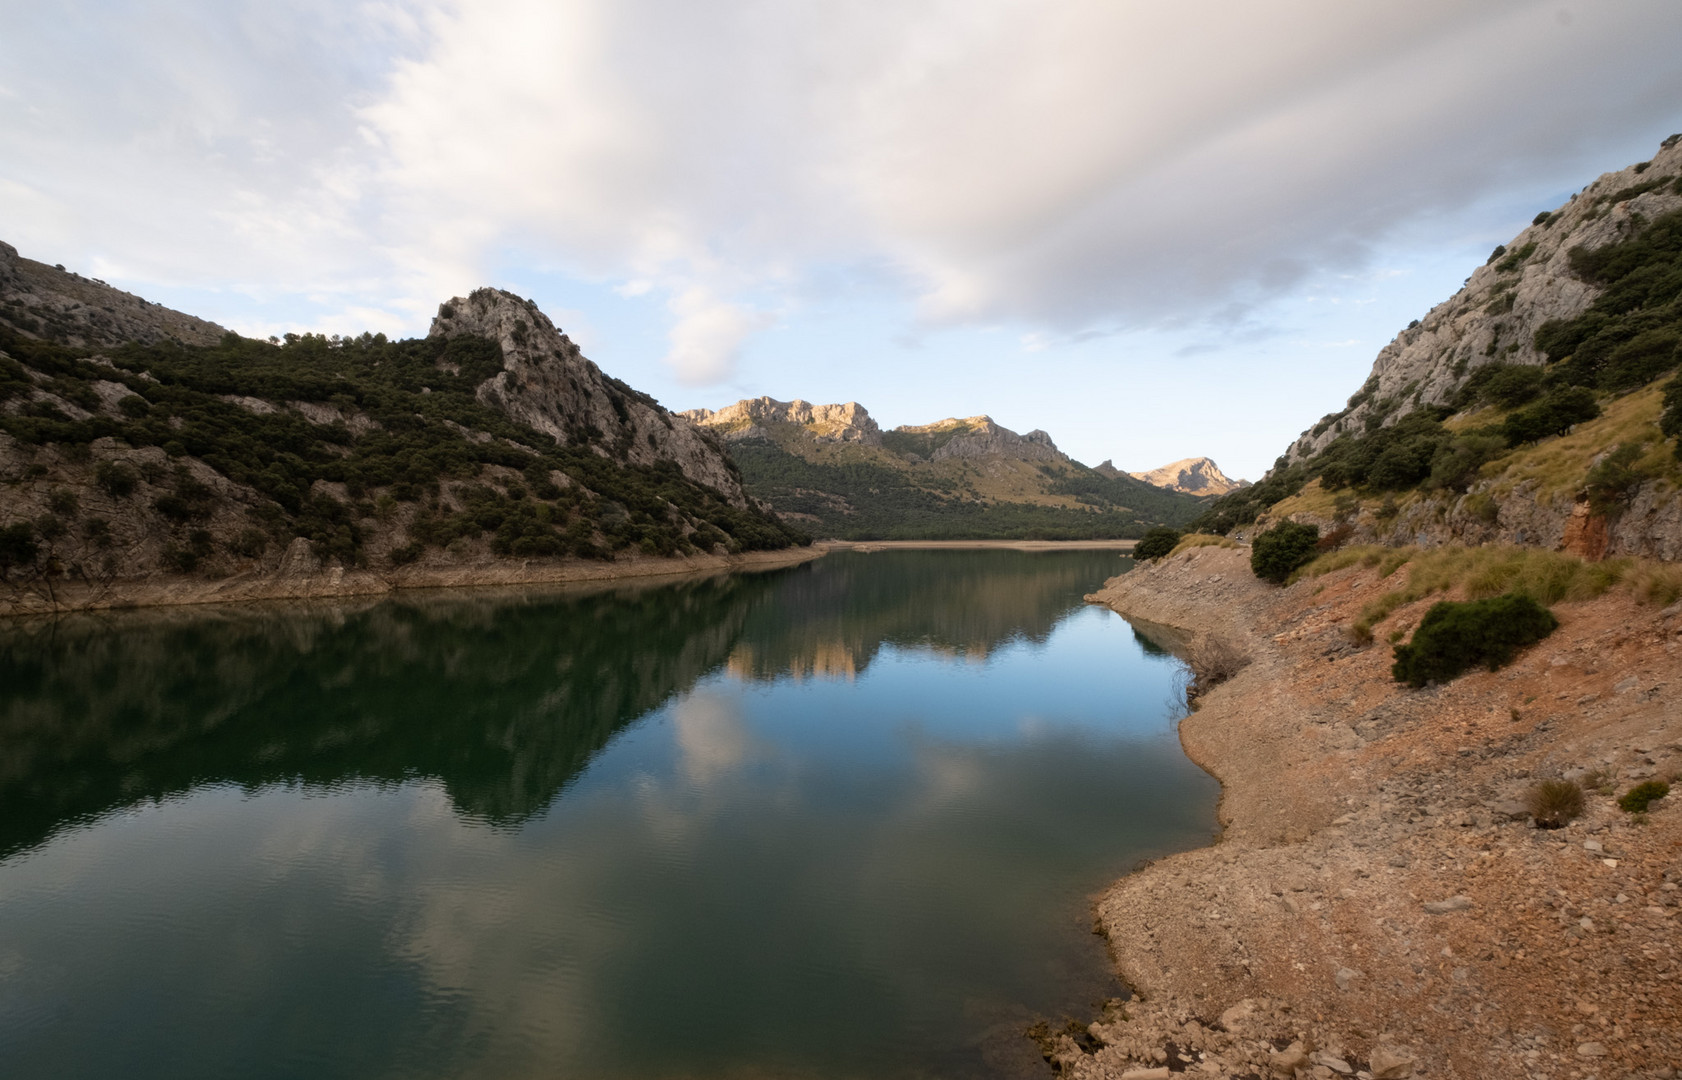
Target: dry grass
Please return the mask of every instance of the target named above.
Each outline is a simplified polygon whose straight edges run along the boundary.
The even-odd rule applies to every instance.
[[[1525,802],[1528,810],[1538,825],[1544,828],[1559,828],[1582,814],[1584,807],[1584,796],[1581,787],[1573,781],[1562,779],[1543,780],[1526,791]]]
[[[1183,536],[1169,554],[1171,557],[1187,550],[1202,547],[1212,546],[1224,548],[1234,548],[1238,546],[1237,542],[1227,537],[1211,534],[1192,533]]]
[[[1600,418],[1577,425],[1570,433],[1511,452],[1483,466],[1482,476],[1499,478],[1495,486],[1495,494],[1504,496],[1520,483],[1534,480],[1539,496],[1573,496],[1582,488],[1593,459],[1609,448],[1628,442],[1650,444],[1647,452],[1636,463],[1636,468],[1674,483],[1682,481],[1682,472],[1656,425],[1662,408],[1662,379],[1641,390],[1603,403],[1605,412]]]

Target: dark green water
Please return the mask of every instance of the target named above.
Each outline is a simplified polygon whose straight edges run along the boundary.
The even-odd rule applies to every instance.
[[[1216,784],[1182,756],[1172,727],[1176,662],[1141,645],[1125,621],[1080,599],[1123,565],[1113,553],[896,552],[835,555],[790,571],[592,594],[442,595],[327,607],[163,611],[0,626],[0,1077],[892,1077],[1045,1075],[1022,1030],[1037,1017],[1088,1016],[1094,1002],[1122,993],[1090,928],[1092,895],[1143,858],[1207,842],[1213,831]]]

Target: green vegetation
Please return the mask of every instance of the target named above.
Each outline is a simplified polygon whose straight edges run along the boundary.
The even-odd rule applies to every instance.
[[[1538,826],[1549,829],[1560,828],[1583,813],[1584,805],[1584,792],[1576,782],[1560,778],[1541,781],[1526,791],[1525,806]]]
[[[1134,558],[1138,560],[1152,560],[1161,558],[1173,552],[1179,544],[1181,536],[1177,530],[1162,525],[1147,530],[1137,543],[1133,551]]]
[[[1630,813],[1645,813],[1651,803],[1668,796],[1670,788],[1669,784],[1661,780],[1649,780],[1634,786],[1617,801],[1620,809]]]
[[[647,467],[618,463],[623,447],[595,447],[602,433],[589,431],[566,447],[476,400],[474,390],[504,366],[498,344],[474,338],[387,341],[382,334],[348,338],[289,335],[281,346],[227,335],[216,347],[133,344],[101,352],[111,363],[93,363],[90,352],[1,333],[0,401],[41,389],[91,415],[76,420],[51,401],[38,400],[0,419],[0,428],[26,445],[54,444],[73,452],[107,436],[133,447],[158,447],[182,463],[170,477],[145,479],[169,486],[150,506],[178,530],[172,562],[186,570],[207,554],[208,534],[194,539],[193,529],[216,513],[220,497],[184,467],[194,457],[234,482],[254,489],[268,501],[250,514],[258,536],[241,537],[246,551],[306,536],[322,555],[363,563],[369,523],[399,503],[417,504],[413,542],[428,546],[491,533],[493,549],[506,554],[602,557],[627,548],[668,555],[721,545],[731,551],[786,547],[804,538],[761,512],[732,508],[717,491],[691,482],[670,462]],[[142,478],[128,465],[103,460],[94,467],[94,481],[114,498],[130,498]],[[332,422],[314,424],[293,409],[247,408],[240,400],[315,403]],[[95,384],[103,380],[126,387],[115,417],[101,411]],[[474,480],[497,467],[521,474],[524,485],[501,472],[500,491]],[[27,545],[16,542],[4,569],[26,562]],[[341,484],[345,499],[322,489]],[[34,383],[23,365],[46,379]]]
[[[910,472],[872,462],[812,462],[765,439],[750,439],[730,445],[749,492],[771,503],[779,513],[806,515],[817,521],[815,532],[844,539],[1103,539],[1140,537],[1154,523],[1178,524],[1197,512],[1203,500],[1155,488],[1138,480],[1112,481],[1089,470],[1051,481],[1052,492],[1071,494],[1084,505],[1076,508],[977,498],[972,492],[923,486]]]
[[[1351,398],[1345,412],[1323,418],[1313,430],[1344,429],[1349,412],[1371,401],[1362,431],[1347,431],[1311,457],[1290,464],[1283,458],[1259,485],[1216,499],[1191,526],[1220,534],[1253,522],[1265,511],[1318,478],[1326,491],[1350,490],[1371,495],[1412,491],[1465,491],[1486,465],[1523,446],[1553,437],[1600,416],[1608,398],[1646,387],[1682,362],[1682,210],[1658,217],[1630,238],[1592,251],[1574,248],[1568,257],[1574,274],[1604,291],[1583,313],[1573,319],[1550,321],[1536,330],[1533,344],[1548,359],[1545,366],[1488,363],[1470,374],[1449,405],[1420,407],[1387,424],[1408,398],[1405,392],[1374,401],[1378,385],[1371,379]],[[1682,377],[1666,383],[1659,429],[1664,438],[1682,440]],[[1631,488],[1619,488],[1612,470],[1635,462],[1619,460],[1588,483],[1590,497],[1617,504]],[[1500,420],[1478,427],[1445,428],[1446,418],[1482,407],[1501,411]],[[1509,253],[1502,247],[1490,258],[1501,271],[1515,270],[1534,250],[1529,244]],[[1661,178],[1606,197],[1618,202],[1674,180]]]
[[[1292,573],[1312,560],[1316,553],[1320,530],[1314,525],[1285,521],[1255,537],[1252,543],[1251,566],[1257,577],[1278,584],[1284,584]]]
[[[1418,625],[1409,643],[1396,647],[1392,675],[1397,680],[1418,688],[1429,682],[1446,682],[1480,663],[1492,671],[1511,662],[1519,650],[1548,636],[1559,624],[1553,614],[1524,592],[1513,592],[1501,596],[1461,602],[1441,601],[1432,606]]]

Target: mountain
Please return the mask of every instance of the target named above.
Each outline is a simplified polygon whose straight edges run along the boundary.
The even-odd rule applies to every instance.
[[[1247,481],[1235,481],[1224,475],[1214,461],[1206,457],[1194,457],[1180,460],[1153,470],[1129,473],[1132,477],[1155,486],[1197,495],[1223,495],[1248,485]],[[1097,471],[1112,475],[1117,470],[1108,461],[1097,467]]]
[[[1682,473],[1673,439],[1682,432],[1682,379],[1675,378],[1682,342],[1682,136],[1671,136],[1652,159],[1602,176],[1555,210],[1544,212],[1474,271],[1458,293],[1403,329],[1376,357],[1370,376],[1340,412],[1326,416],[1295,440],[1261,483],[1218,499],[1194,525],[1223,532],[1282,519],[1316,521],[1350,539],[1388,543],[1517,543],[1570,550],[1594,558],[1620,553],[1682,559]]]
[[[749,496],[719,438],[600,370],[529,301],[487,288],[443,303],[427,337],[413,340],[287,334],[284,341],[255,341],[73,274],[22,259],[6,246],[0,274],[0,609],[58,604],[67,590],[81,603],[107,603],[131,585],[211,580],[309,593],[356,577],[354,592],[408,584],[468,583],[561,560],[727,553],[787,547],[804,539]]]
[[[700,409],[681,414],[725,440],[741,469],[747,492],[768,502],[783,519],[815,533],[849,539],[913,538],[1136,537],[1153,523],[1181,524],[1200,511],[1203,499],[1155,488],[1124,474],[1104,475],[1066,457],[1044,430],[1018,435],[985,415],[882,430],[859,403],[822,405],[764,397],[740,401],[717,411]]]

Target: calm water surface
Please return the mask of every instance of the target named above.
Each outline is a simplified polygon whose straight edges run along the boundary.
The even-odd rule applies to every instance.
[[[0,1077],[888,1077],[1044,1075],[1023,1029],[1036,1018],[1080,1015],[1119,992],[1091,926],[1091,896],[1142,858],[1208,842],[1217,785],[1182,756],[1173,728],[1177,665],[1081,596],[1125,565],[1112,553],[891,552],[836,554],[795,570],[593,594],[444,595],[325,607],[153,612],[0,626]]]

